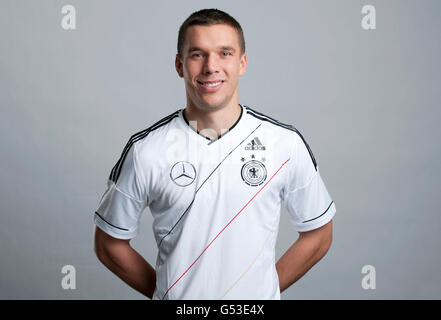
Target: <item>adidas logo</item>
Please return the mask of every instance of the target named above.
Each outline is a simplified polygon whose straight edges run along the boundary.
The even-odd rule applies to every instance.
[[[263,146],[258,137],[255,137],[254,139],[245,146],[245,150],[264,150],[266,149],[265,146]]]

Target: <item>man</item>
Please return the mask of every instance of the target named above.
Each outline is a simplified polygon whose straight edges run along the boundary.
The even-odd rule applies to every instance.
[[[280,299],[280,293],[297,280],[325,255],[330,246],[332,237],[332,221],[336,208],[320,176],[318,166],[311,150],[303,137],[293,126],[282,123],[238,102],[238,79],[245,73],[247,62],[243,33],[238,21],[218,9],[205,9],[191,14],[180,28],[175,66],[179,76],[184,79],[187,99],[186,108],[178,110],[131,137],[109,176],[108,187],[95,214],[95,251],[100,261],[125,282],[149,298],[160,299]],[[130,246],[130,241],[138,232],[140,215],[148,205],[154,219],[153,228],[158,248],[158,254],[155,269]],[[287,207],[294,228],[300,236],[275,265],[275,246],[282,202]]]

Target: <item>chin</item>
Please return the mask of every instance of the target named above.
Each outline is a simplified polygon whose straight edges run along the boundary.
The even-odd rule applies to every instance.
[[[221,102],[215,101],[214,102],[210,101],[204,101],[203,104],[203,108],[211,110],[215,110],[220,109],[225,105],[226,105],[226,103],[222,101]]]

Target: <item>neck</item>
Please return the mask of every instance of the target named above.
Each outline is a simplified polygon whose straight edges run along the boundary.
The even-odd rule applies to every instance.
[[[220,108],[205,109],[189,105],[185,108],[185,116],[191,126],[203,135],[208,137],[212,140],[216,139],[227,131],[234,125],[239,118],[241,111],[240,105],[236,102],[234,102]]]

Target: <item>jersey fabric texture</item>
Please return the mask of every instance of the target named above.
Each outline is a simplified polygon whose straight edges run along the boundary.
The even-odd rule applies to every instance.
[[[331,220],[336,212],[336,207],[320,175],[318,166],[310,147],[297,129],[291,125],[284,124],[247,106],[240,105],[241,111],[240,116],[233,126],[224,132],[215,140],[211,140],[193,128],[185,116],[184,109],[179,109],[148,128],[131,136],[119,159],[110,172],[107,188],[94,215],[94,223],[107,234],[120,239],[132,239],[138,234],[141,213],[148,206],[153,216],[153,230],[158,249],[156,264],[156,288],[152,299],[280,299],[279,281],[275,265],[275,247],[279,225],[280,211],[282,204],[286,207],[294,230],[302,232],[319,228]]]

